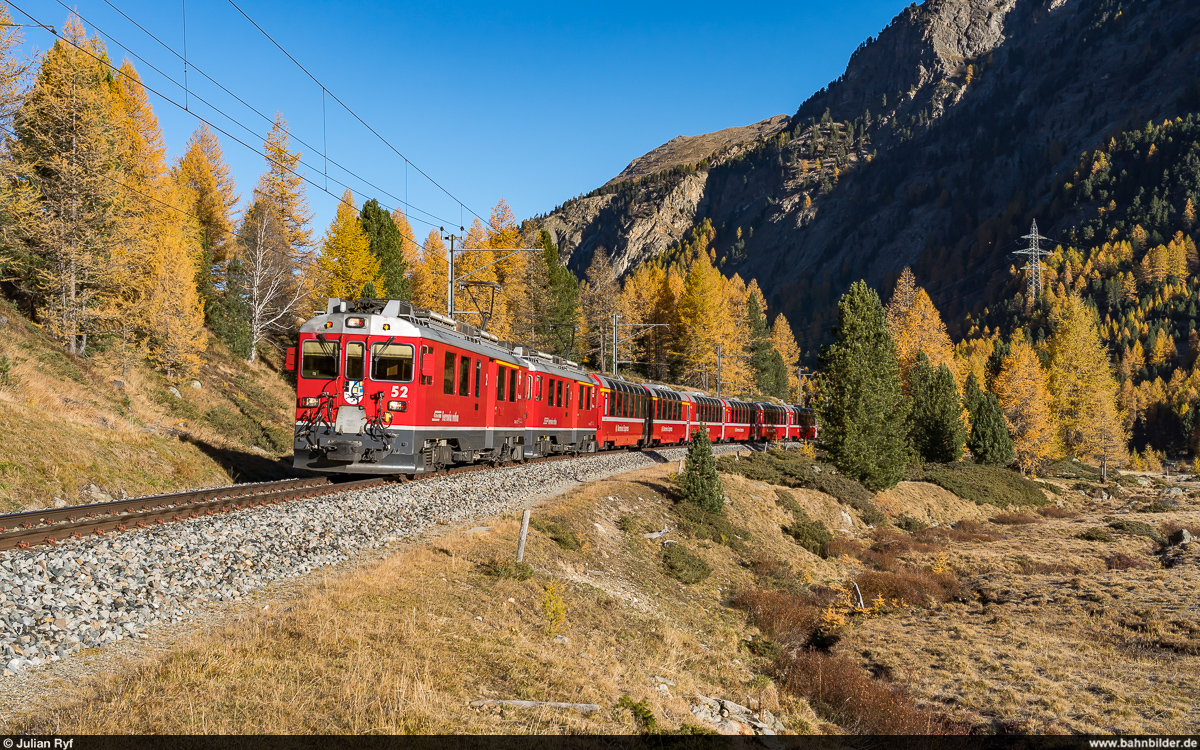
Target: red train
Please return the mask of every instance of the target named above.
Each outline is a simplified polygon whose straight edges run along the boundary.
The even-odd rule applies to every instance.
[[[619,447],[637,448],[687,443],[696,431],[704,428],[713,442],[817,438],[817,424],[811,409],[765,403],[751,403],[674,390],[663,385],[642,385],[584,371],[577,363],[509,344],[472,326],[398,300],[344,300],[330,298],[326,312],[302,324],[298,348],[288,349],[287,369],[298,369],[294,466],[329,473],[398,474],[417,475],[453,465],[485,461],[499,464],[564,453],[578,454]]]

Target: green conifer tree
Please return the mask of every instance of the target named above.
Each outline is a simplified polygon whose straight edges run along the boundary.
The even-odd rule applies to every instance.
[[[210,327],[215,335],[236,355],[243,358],[249,358],[251,351],[251,336],[249,322],[250,311],[245,291],[246,285],[246,273],[241,260],[235,256],[229,260],[226,266],[226,289],[208,305],[206,311]]]
[[[749,358],[750,372],[757,390],[761,394],[782,398],[786,398],[788,390],[787,374],[786,367],[772,340],[769,326],[755,295],[751,294],[747,297],[745,323],[750,335],[744,348]],[[782,386],[779,384],[782,376]]]
[[[922,351],[914,362],[909,374],[909,391],[912,401],[909,422],[909,437],[914,448],[924,461],[940,463],[949,463],[961,459],[966,430],[961,418],[961,405],[953,376],[944,363],[934,370]]]
[[[968,447],[977,463],[1001,466],[1007,466],[1015,460],[1014,444],[1007,428],[997,396],[991,393],[981,394],[981,400],[976,414],[972,416],[972,426],[968,442]]]
[[[540,234],[540,244],[548,273],[550,306],[538,320],[540,340],[550,342],[552,353],[562,356],[578,357],[577,349],[580,342],[575,340],[575,326],[579,320],[580,306],[580,293],[579,282],[572,272],[560,263],[558,251],[549,232],[542,230]]]
[[[860,280],[852,285],[838,303],[838,323],[834,330],[835,342],[823,348],[820,359],[822,370],[819,407],[822,426],[821,440],[833,463],[840,469],[872,490],[881,490],[895,485],[902,478],[909,451],[907,432],[908,401],[903,395],[895,343],[886,327],[883,306],[876,292]]]
[[[683,473],[679,480],[684,499],[710,513],[721,513],[724,502],[724,492],[717,472],[707,429],[703,427],[695,432],[689,447]]]
[[[412,298],[407,264],[403,255],[401,234],[390,214],[382,208],[375,198],[365,202],[360,212],[360,221],[369,240],[371,253],[379,259],[387,298],[406,300]]]
[[[983,404],[984,399],[984,395],[979,386],[976,378],[974,372],[970,372],[964,385],[963,398],[963,406],[968,412],[970,424],[973,426],[976,422],[979,411]]]

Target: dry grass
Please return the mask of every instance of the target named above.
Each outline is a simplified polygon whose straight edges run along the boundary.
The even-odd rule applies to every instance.
[[[14,359],[13,383],[0,389],[0,428],[7,436],[6,459],[0,462],[0,511],[51,506],[58,497],[70,503],[94,501],[80,491],[92,483],[113,496],[162,493],[195,487],[281,478],[287,470],[281,461],[282,452],[290,452],[293,394],[286,381],[263,362],[250,366],[214,345],[206,355],[204,368],[197,376],[201,389],[179,384],[182,400],[168,394],[169,383],[142,360],[124,372],[115,351],[99,352],[87,358],[69,356],[6,302],[0,301],[0,354]]]
[[[1026,513],[1000,513],[989,519],[992,523],[1008,525],[1020,525],[1036,523],[1043,520],[1037,516]]]

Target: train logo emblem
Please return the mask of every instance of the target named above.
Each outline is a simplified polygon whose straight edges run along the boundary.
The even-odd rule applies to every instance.
[[[353,405],[357,405],[361,402],[363,395],[363,385],[361,381],[346,381],[344,385],[343,395],[346,402]]]

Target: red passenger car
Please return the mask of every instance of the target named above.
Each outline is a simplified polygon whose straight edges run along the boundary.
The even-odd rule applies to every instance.
[[[651,398],[645,387],[603,375],[591,375],[599,387],[597,442],[605,448],[620,447],[639,447],[647,444],[649,439],[647,415]]]
[[[516,351],[526,363],[528,371],[525,393],[526,414],[525,421],[525,442],[530,456],[542,456],[566,453],[595,452],[597,448],[596,434],[597,422],[597,384],[580,371],[577,364],[548,354],[517,348]]]
[[[674,445],[690,440],[691,420],[694,405],[691,394],[681,393],[661,385],[651,385],[646,387],[651,395],[651,400],[649,416],[650,420],[650,438],[649,445]]]

